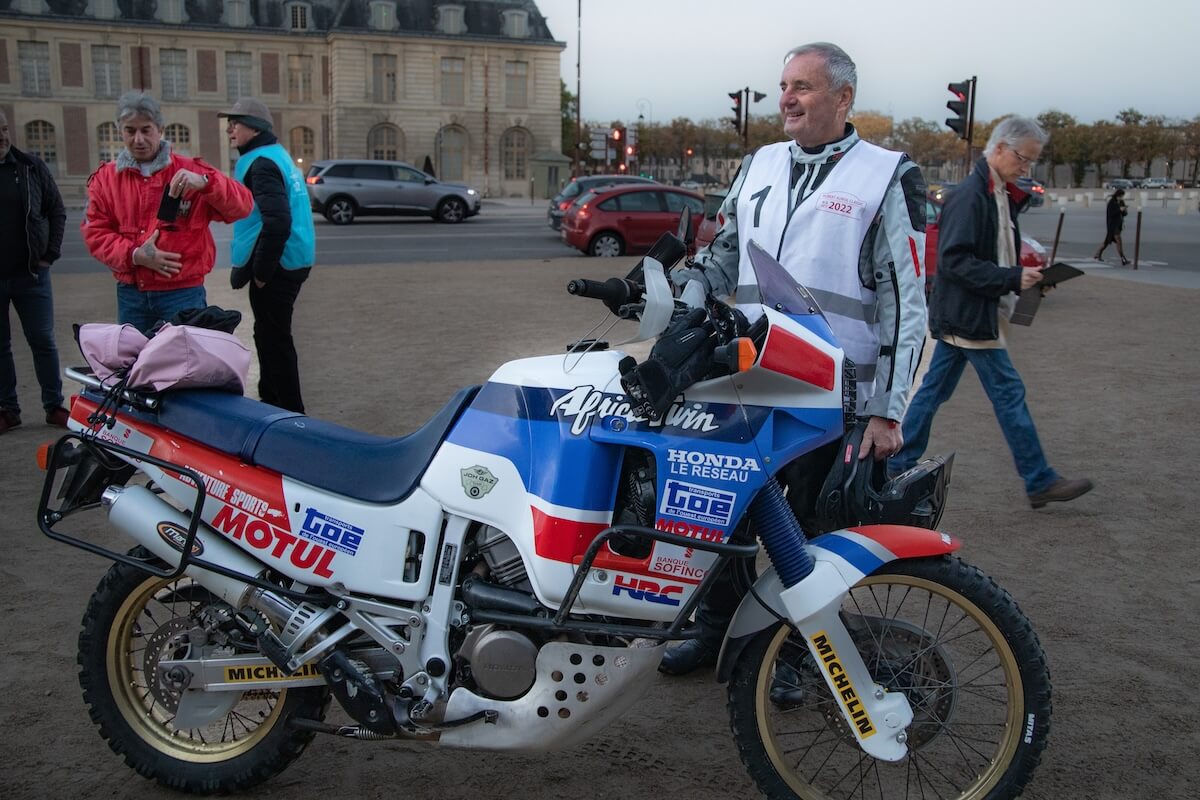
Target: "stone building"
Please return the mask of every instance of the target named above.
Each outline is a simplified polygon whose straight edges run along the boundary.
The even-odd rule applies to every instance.
[[[541,196],[568,176],[561,150],[559,55],[566,45],[554,40],[533,0],[57,0],[0,0],[0,108],[7,113],[15,146],[40,155],[51,166],[67,199],[82,199],[88,174],[123,148],[115,118],[115,98],[128,89],[146,89],[161,100],[168,123],[166,134],[177,150],[227,169],[236,161],[217,113],[245,94],[262,98],[273,111],[276,135],[302,167],[326,157],[396,159],[431,168],[439,179],[469,182],[489,196]]]

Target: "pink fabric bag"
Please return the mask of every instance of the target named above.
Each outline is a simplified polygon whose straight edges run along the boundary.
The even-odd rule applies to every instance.
[[[125,369],[132,365],[149,340],[132,325],[111,323],[88,323],[79,326],[76,337],[82,354],[98,379],[105,382],[115,373]]]
[[[250,350],[231,334],[206,328],[165,324],[143,348],[129,371],[127,387],[136,390],[161,391],[169,389],[202,388],[221,389],[243,394],[251,358]]]

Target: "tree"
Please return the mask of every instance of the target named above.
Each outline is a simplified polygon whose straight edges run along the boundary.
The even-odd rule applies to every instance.
[[[1093,162],[1092,152],[1094,135],[1092,126],[1074,124],[1058,129],[1052,141],[1056,142],[1055,152],[1062,163],[1070,166],[1072,175],[1071,186],[1082,186],[1085,179],[1087,167]]]
[[[891,117],[875,111],[857,111],[852,114],[850,121],[855,127],[859,135],[862,139],[883,147],[889,146],[893,133],[893,121]]]
[[[564,155],[575,158],[579,144],[578,109],[577,98],[569,91],[565,82],[560,79],[561,138],[561,150]]]
[[[961,152],[958,136],[950,131],[943,132],[940,125],[934,122],[913,117],[896,123],[893,130],[891,142],[894,147],[908,154],[911,159],[920,165],[933,165],[955,160]]]
[[[1097,180],[1102,187],[1106,177],[1105,171],[1107,163],[1115,158],[1118,146],[1117,139],[1118,126],[1108,121],[1102,120],[1092,124],[1090,132],[1090,157],[1097,170]]]
[[[1200,135],[1200,114],[1182,126],[1181,133],[1184,157],[1184,175],[1187,175],[1187,159],[1191,159],[1192,163],[1191,182],[1193,186],[1200,185]]]
[[[1051,186],[1055,186],[1055,167],[1067,162],[1060,151],[1057,141],[1059,134],[1066,129],[1078,125],[1074,117],[1061,111],[1051,109],[1037,116],[1037,122],[1049,135],[1049,139],[1043,151],[1043,155],[1049,166],[1049,182]]]

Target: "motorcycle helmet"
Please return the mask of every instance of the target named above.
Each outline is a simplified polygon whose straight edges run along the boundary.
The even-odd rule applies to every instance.
[[[846,434],[832,468],[825,481],[817,502],[816,515],[822,532],[866,524],[902,524],[932,529],[936,527],[943,513],[949,486],[954,454],[927,458],[902,474],[888,480],[885,460],[878,461],[870,456],[862,460],[857,456],[865,430],[865,423],[859,422]]]

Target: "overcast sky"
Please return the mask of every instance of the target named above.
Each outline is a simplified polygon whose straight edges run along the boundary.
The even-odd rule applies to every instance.
[[[582,116],[587,122],[635,121],[639,113],[660,124],[684,115],[696,121],[732,115],[727,93],[746,86],[769,95],[750,110],[756,115],[776,113],[782,55],[798,44],[823,40],[839,44],[856,62],[859,74],[855,109],[881,111],[899,120],[914,117],[940,121],[948,115],[946,83],[978,76],[977,119],[987,120],[1010,112],[1033,116],[1054,107],[1085,123],[1114,118],[1118,111],[1132,107],[1145,114],[1192,119],[1200,114],[1200,0],[1058,0],[991,2],[972,0],[863,0],[816,3],[809,0],[582,0]],[[577,0],[536,0],[555,39],[568,44],[561,56],[562,76],[571,92],[576,91]]]

